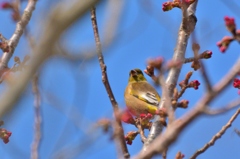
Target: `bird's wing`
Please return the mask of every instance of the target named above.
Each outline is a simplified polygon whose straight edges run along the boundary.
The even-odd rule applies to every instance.
[[[132,85],[132,87],[131,95],[132,95],[137,98],[143,101],[152,105],[158,106],[156,105],[158,105],[160,101],[160,97],[156,91],[149,83],[145,82],[139,82]]]

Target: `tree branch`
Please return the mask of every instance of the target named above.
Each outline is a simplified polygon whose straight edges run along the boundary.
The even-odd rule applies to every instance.
[[[140,135],[142,143],[144,143],[146,140],[147,139],[144,133],[144,131],[141,125],[141,122],[139,120],[136,122],[136,126],[138,129],[138,131]]]
[[[178,61],[183,62],[185,59],[185,53],[189,37],[192,31],[194,30],[196,22],[195,12],[197,3],[197,0],[196,0],[185,12],[183,8],[183,15],[182,22],[180,26],[178,38],[176,46],[173,57],[173,61],[180,62]],[[160,104],[159,104],[158,108],[163,108],[166,104],[167,98],[172,97],[174,89],[176,86],[177,82],[182,66],[182,65],[179,67],[175,67],[171,68],[167,78],[166,81],[166,88],[168,89],[168,93],[163,93]],[[155,116],[154,121],[149,134],[147,140],[144,145],[143,150],[146,151],[149,144],[161,133],[163,129],[163,125],[159,122],[159,116]]]
[[[238,109],[228,122],[225,126],[223,126],[221,130],[215,135],[213,137],[205,146],[200,149],[196,151],[190,159],[194,159],[199,155],[206,151],[209,147],[213,146],[217,139],[221,138],[221,137],[230,126],[231,128],[231,125],[235,119],[236,119],[240,112],[240,109]]]
[[[207,107],[203,110],[203,114],[204,113],[208,115],[216,115],[221,114],[227,112],[227,111],[232,109],[238,106],[240,106],[240,99],[237,99],[231,102],[227,105],[221,108],[217,109],[211,109]]]
[[[107,71],[106,73],[107,68],[104,62],[104,59],[102,53],[102,48],[98,31],[97,21],[96,16],[96,11],[95,7],[92,7],[91,12],[91,17],[94,34],[98,58],[101,69],[102,75],[102,81],[105,87],[112,105],[114,111],[115,119],[116,120],[114,126],[115,126],[114,128],[116,136],[117,143],[117,145],[120,144],[120,147],[123,154],[124,158],[129,158],[130,156],[130,155],[127,148],[126,143],[124,136],[124,133],[121,121],[118,116],[119,116],[119,109],[118,104],[116,101],[113,93],[108,80]]]
[[[9,52],[4,52],[1,59],[0,66],[0,72],[6,68],[8,68],[8,63],[12,56],[16,47],[17,46],[20,39],[25,29],[31,18],[32,14],[35,9],[35,8],[37,1],[38,0],[29,0],[27,5],[21,18],[19,22],[17,23],[15,31],[12,36],[8,42],[8,45],[10,48]]]

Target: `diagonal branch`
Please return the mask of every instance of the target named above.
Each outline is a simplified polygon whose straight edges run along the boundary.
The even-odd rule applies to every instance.
[[[185,53],[189,37],[192,31],[194,30],[196,22],[195,12],[197,3],[197,0],[187,9],[187,12],[184,8],[183,11],[183,15],[182,22],[180,26],[178,38],[176,46],[173,57],[173,61],[180,62],[184,61],[185,57]],[[173,95],[174,89],[176,86],[177,82],[182,66],[178,67],[175,67],[171,68],[171,69],[166,80],[166,87],[168,90],[168,92],[163,92],[162,98],[160,103],[158,107],[161,108],[165,107],[167,99]],[[151,129],[146,142],[145,143],[143,149],[144,151],[147,150],[148,145],[161,133],[163,129],[163,125],[161,124],[159,120],[159,116],[154,117],[154,121]]]
[[[10,51],[8,52],[4,52],[1,59],[0,66],[0,72],[4,70],[4,69],[8,67],[8,63],[12,56],[16,47],[17,46],[20,39],[25,29],[31,18],[32,14],[35,9],[35,8],[37,1],[38,0],[29,0],[27,5],[22,16],[20,20],[17,24],[15,31],[12,36],[8,42],[8,46],[10,47]]]
[[[221,114],[227,112],[227,111],[232,109],[238,106],[240,106],[240,99],[237,99],[231,102],[225,106],[221,108],[215,109],[211,109],[207,107],[203,110],[203,114],[204,113],[208,115],[216,115]]]
[[[237,117],[240,113],[240,109],[238,109],[228,122],[225,126],[223,126],[221,130],[215,135],[214,135],[212,139],[200,149],[196,151],[190,159],[194,159],[199,155],[206,151],[209,147],[213,146],[217,139],[221,138],[221,137],[230,126],[231,128],[231,125],[233,122]]]
[[[109,83],[107,74],[106,69],[107,71],[107,66],[105,65],[104,60],[102,53],[102,48],[98,31],[97,21],[96,16],[96,10],[94,6],[91,10],[91,17],[94,34],[98,58],[101,69],[102,75],[102,81],[105,87],[112,105],[114,111],[115,119],[114,129],[115,131],[117,143],[118,141],[117,145],[120,144],[120,147],[122,152],[124,156],[124,158],[129,158],[130,156],[127,149],[126,142],[124,137],[124,133],[121,121],[118,116],[119,116],[119,109],[118,104],[116,101],[113,93]]]

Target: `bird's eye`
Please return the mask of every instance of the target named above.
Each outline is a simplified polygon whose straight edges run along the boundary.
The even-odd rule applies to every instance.
[[[136,69],[136,72],[139,74],[143,74],[141,70],[140,69]]]

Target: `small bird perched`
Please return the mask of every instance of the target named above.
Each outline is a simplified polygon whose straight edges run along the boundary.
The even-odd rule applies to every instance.
[[[133,115],[139,116],[141,114],[145,114],[149,113],[154,115],[155,113],[156,115],[157,107],[160,101],[160,97],[156,90],[149,84],[144,76],[142,71],[139,69],[134,69],[130,71],[129,75],[129,79],[128,84],[125,90],[124,96],[127,107]]]

